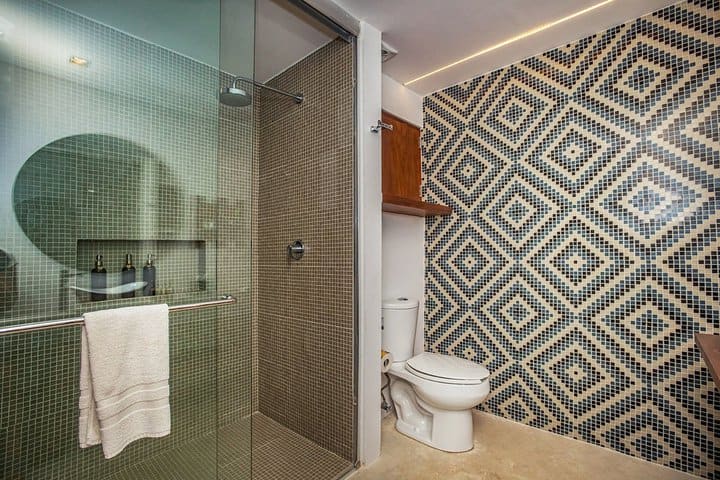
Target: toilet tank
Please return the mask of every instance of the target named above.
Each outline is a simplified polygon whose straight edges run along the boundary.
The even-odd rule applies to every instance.
[[[384,300],[382,308],[382,349],[391,352],[395,362],[404,361],[413,356],[417,319],[418,305],[418,301],[413,299],[402,297]]]

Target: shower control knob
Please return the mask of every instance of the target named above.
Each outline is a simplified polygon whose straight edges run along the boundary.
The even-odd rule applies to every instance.
[[[300,260],[303,256],[305,252],[305,246],[301,240],[297,240],[289,245],[287,247],[288,256],[293,260]]]

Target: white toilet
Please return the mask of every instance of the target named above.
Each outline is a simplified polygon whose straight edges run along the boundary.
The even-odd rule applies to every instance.
[[[418,301],[402,297],[383,302],[382,349],[390,352],[395,359],[389,370],[391,396],[397,415],[396,427],[399,432],[435,448],[450,452],[461,452],[473,449],[473,430],[472,409],[485,400],[489,393],[489,372],[484,366],[457,357],[426,352],[413,357],[413,348],[416,328]]]

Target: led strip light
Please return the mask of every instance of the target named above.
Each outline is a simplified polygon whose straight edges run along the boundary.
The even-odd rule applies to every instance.
[[[505,40],[499,43],[484,49],[464,58],[458,60],[404,83],[405,86],[409,85],[446,70],[482,55],[512,43],[528,37],[567,21],[590,12],[596,9],[605,6],[615,0],[606,0],[571,14],[567,16],[542,25]]]

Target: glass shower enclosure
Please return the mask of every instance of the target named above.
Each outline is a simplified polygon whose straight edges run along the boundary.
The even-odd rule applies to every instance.
[[[122,2],[74,0],[0,0],[0,253],[0,479],[166,479],[341,478],[355,461],[354,304],[354,42],[336,38],[266,82],[274,89],[305,94],[301,103],[253,83],[255,8],[254,0],[127,0]],[[99,447],[81,448],[77,445],[81,315],[90,311],[158,303],[169,304],[171,434],[161,438],[139,439],[108,461]],[[237,106],[220,103],[219,95],[236,77],[249,98]],[[288,258],[286,246],[303,239],[307,253],[300,262]]]
[[[87,311],[163,302],[173,307],[169,321],[171,433],[163,438],[137,440],[109,461],[98,447],[78,447],[78,419],[80,328],[71,324],[43,330],[28,329],[0,337],[1,380],[0,407],[0,477],[9,479],[216,478],[220,475],[218,441],[219,420],[251,415],[251,273],[249,233],[252,155],[252,134],[252,111],[236,111],[221,118],[217,94],[227,75],[219,70],[221,5],[218,0],[183,2],[164,1],[90,2],[79,0],[3,0],[0,4],[0,163],[2,167],[0,323],[3,327],[79,318]],[[233,446],[234,460],[247,466],[233,478],[250,478],[250,422]],[[237,142],[221,144],[223,131],[231,129]],[[229,169],[242,171],[229,186],[226,173]],[[246,62],[252,74],[252,42]],[[243,4],[252,19],[254,2]]]

